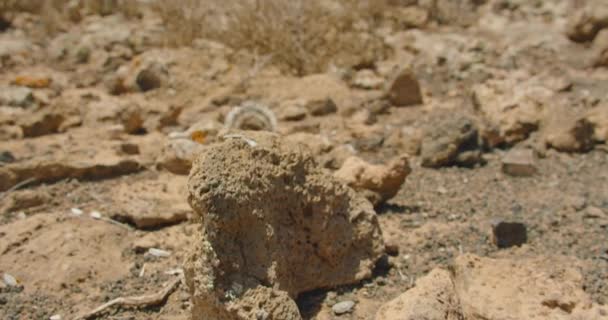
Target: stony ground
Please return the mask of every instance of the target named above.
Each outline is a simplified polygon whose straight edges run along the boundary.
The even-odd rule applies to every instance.
[[[387,19],[387,26],[378,32],[390,48],[390,56],[368,64],[300,77],[286,75],[268,64],[257,70],[255,61],[236,60],[234,50],[201,40],[190,47],[172,48],[163,46],[163,27],[153,13],[128,19],[120,15],[90,16],[58,33],[41,37],[44,28],[36,15],[18,14],[8,28],[0,27],[0,261],[0,319],[45,319],[58,315],[67,320],[115,298],[158,292],[180,270],[198,231],[187,198],[186,181],[193,156],[213,142],[231,109],[250,99],[268,105],[278,118],[277,132],[310,147],[319,164],[331,174],[351,155],[379,165],[407,152],[412,171],[394,197],[376,208],[389,255],[377,265],[372,278],[355,285],[312,291],[299,295],[297,304],[304,319],[373,319],[380,306],[405,292],[436,267],[448,268],[456,256],[469,253],[484,257],[515,259],[543,256],[564,256],[561,262],[582,274],[580,286],[596,305],[608,305],[608,68],[608,14],[602,17],[602,2],[498,0],[458,11],[434,13],[422,4],[401,5]],[[191,297],[183,284],[162,303],[154,307],[110,309],[103,319],[190,319]],[[492,227],[501,221],[522,223],[527,228],[526,244],[500,249],[492,239]],[[505,167],[513,150],[532,150],[520,162],[526,176],[516,176]],[[356,302],[348,314],[336,315],[331,306],[344,301]],[[391,88],[397,72],[405,83]]]

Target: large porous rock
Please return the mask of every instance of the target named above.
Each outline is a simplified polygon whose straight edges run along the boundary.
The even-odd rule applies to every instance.
[[[491,133],[493,144],[501,144],[512,145],[528,138],[530,134],[538,129],[546,106],[552,97],[552,93],[549,89],[524,79],[520,79],[516,76],[512,76],[506,79],[489,81],[473,87],[473,101],[476,108],[486,120],[488,125],[486,132]]]
[[[260,319],[252,313],[265,315],[264,319],[301,319],[292,302],[284,305],[280,312],[269,308],[276,301],[289,301],[305,291],[357,282],[370,276],[375,263],[384,254],[384,246],[376,215],[370,203],[350,188],[333,178],[318,167],[313,158],[298,145],[286,142],[276,135],[265,132],[234,132],[225,136],[225,141],[210,147],[195,160],[189,179],[189,201],[202,225],[199,242],[186,263],[186,280],[192,294],[194,319]],[[259,293],[265,303],[252,303],[251,296]]]
[[[482,162],[479,140],[479,136],[477,128],[472,119],[464,116],[455,116],[451,117],[440,118],[437,122],[427,128],[427,132],[423,140],[421,152],[422,161],[422,165],[426,167],[436,168],[444,166],[456,165],[469,167]]]
[[[583,277],[578,270],[578,261],[564,257],[525,257],[518,259],[494,259],[467,254],[458,257],[450,267],[450,272],[437,269],[416,283],[416,286],[382,307],[376,316],[376,320],[454,319],[463,320],[501,320],[520,319],[524,320],[539,319],[563,320],[576,319],[607,319],[606,310],[595,304],[583,289]]]
[[[381,165],[371,164],[355,156],[348,158],[340,169],[335,172],[334,176],[356,190],[362,193],[375,206],[380,204],[390,199],[395,196],[411,171],[409,164],[408,155],[404,155],[390,161],[387,165]]]

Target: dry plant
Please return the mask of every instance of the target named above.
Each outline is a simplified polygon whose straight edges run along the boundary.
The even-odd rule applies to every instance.
[[[285,70],[300,75],[323,71],[331,64],[346,66],[369,63],[385,53],[385,48],[382,41],[374,35],[373,27],[384,6],[382,0],[212,0],[177,0],[156,2],[154,7],[161,17],[166,27],[167,35],[173,45],[189,45],[197,38],[204,38],[220,42],[238,51],[243,49],[256,55],[270,55],[273,63]]]

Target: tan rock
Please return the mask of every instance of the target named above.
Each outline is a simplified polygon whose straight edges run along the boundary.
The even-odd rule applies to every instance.
[[[605,30],[600,31],[594,40],[592,48],[594,52],[593,65],[597,67],[604,66],[608,66],[608,29],[603,29]]]
[[[142,180],[126,182],[115,188],[112,200],[114,211],[111,218],[121,221],[127,222],[134,225],[140,229],[146,229],[157,228],[180,223],[187,220],[192,211],[184,197],[186,190],[186,177],[175,176],[168,174],[162,174],[160,176]]]
[[[324,98],[326,99],[312,100],[306,101],[304,105],[311,115],[316,116],[323,116],[337,112],[337,107],[334,101],[330,98]]]
[[[416,286],[382,307],[376,315],[376,320],[401,320],[436,319],[481,320],[485,319],[500,320],[519,319],[523,320],[542,319],[556,320],[595,319],[607,319],[605,311],[595,304],[583,289],[583,278],[577,267],[578,261],[564,257],[542,257],[511,259],[500,259],[482,258],[469,253],[456,258],[449,272],[437,268],[425,277],[416,282]]]
[[[593,139],[598,142],[604,143],[608,143],[608,104],[604,104],[597,107],[591,110],[588,114],[586,118],[588,122],[592,124],[593,128]]]
[[[498,259],[482,258],[471,255],[465,255],[457,258],[453,264],[454,282],[465,318],[478,320],[485,319],[502,320],[513,319],[534,319],[538,317],[545,319],[601,319],[590,298],[582,288],[583,277],[576,267],[577,262],[570,258],[560,257],[550,258],[542,257],[523,259]]]
[[[569,19],[565,31],[567,36],[573,41],[580,42],[592,41],[601,30],[608,27],[608,6],[603,0],[595,0],[585,3],[587,4],[569,16]]]
[[[408,6],[401,8],[396,8],[394,15],[396,19],[399,26],[407,28],[423,28],[428,24],[430,20],[430,16],[429,11],[423,8],[416,6]]]
[[[193,161],[198,153],[202,152],[206,148],[203,145],[190,139],[179,138],[181,139],[170,139],[166,141],[159,158],[157,161],[159,167],[175,174],[182,175],[187,175],[190,171]]]
[[[594,125],[576,111],[566,106],[561,106],[551,110],[547,117],[543,132],[546,145],[559,151],[568,152],[585,152],[591,150],[594,145],[593,137],[594,135]]]
[[[58,133],[61,126],[65,118],[60,112],[52,110],[44,109],[35,113],[31,116],[22,118],[18,121],[24,137],[36,137],[54,133]]]
[[[537,170],[535,163],[534,151],[530,149],[513,149],[508,152],[502,159],[502,171],[507,174],[514,176],[531,176],[535,174]]]
[[[515,77],[502,80],[493,80],[473,87],[473,101],[476,108],[488,122],[488,132],[495,132],[491,140],[493,144],[503,144],[512,145],[527,138],[530,134],[538,129],[546,106],[553,94],[551,90],[538,85],[531,84]]]
[[[385,304],[380,308],[375,317],[376,320],[417,320],[421,319],[430,320],[458,320],[462,319],[462,315],[456,291],[449,272],[442,269],[435,269],[426,276],[416,281],[416,286],[410,290],[391,301]]]
[[[47,204],[51,202],[50,196],[47,194],[42,192],[29,190],[25,190],[23,191],[9,194],[7,198],[3,199],[2,203],[0,206],[0,214],[2,214],[24,210],[40,206]]]
[[[333,174],[335,177],[361,193],[376,206],[390,199],[395,196],[411,171],[409,164],[409,160],[407,155],[403,155],[385,165],[377,165],[371,164],[357,157],[351,157],[346,160],[341,168]]]
[[[312,157],[296,145],[286,142],[276,135],[262,132],[234,132],[225,142],[212,146],[196,160],[189,178],[189,201],[196,213],[198,220],[204,222],[197,244],[185,266],[186,280],[192,294],[194,319],[255,319],[248,311],[252,306],[251,294],[260,295],[265,302],[256,308],[267,315],[266,319],[301,319],[294,303],[288,301],[306,291],[357,282],[370,276],[375,262],[384,253],[384,245],[376,216],[371,204],[347,187],[326,174],[318,167]]]
[[[391,103],[396,106],[407,106],[421,104],[423,103],[423,98],[419,82],[415,75],[410,70],[402,70],[396,74],[388,84],[386,91],[386,95]]]
[[[31,179],[35,183],[51,183],[66,179],[90,180],[105,179],[138,172],[143,169],[143,160],[136,156],[127,156],[119,154],[116,150],[116,142],[106,139],[107,135],[104,131],[79,130],[75,129],[68,135],[47,135],[29,139],[27,145],[16,141],[9,141],[5,145],[9,151],[18,156],[21,160],[0,167],[0,191],[4,191],[17,183]]]

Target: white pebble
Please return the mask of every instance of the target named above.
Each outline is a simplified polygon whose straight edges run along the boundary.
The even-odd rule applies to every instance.
[[[61,315],[60,315],[57,314],[52,316],[48,319],[51,320],[60,320],[62,319]]]
[[[332,306],[332,311],[337,315],[339,315],[351,312],[354,306],[355,306],[355,302],[353,301],[347,300],[349,301],[344,301],[337,303]]]
[[[102,217],[101,213],[97,211],[93,211],[90,213],[90,217],[97,220],[101,219]]]
[[[172,254],[168,251],[167,251],[155,248],[151,248],[148,250],[148,254],[149,254],[156,257],[168,257]]]
[[[3,280],[6,285],[11,287],[15,287],[18,286],[18,282],[15,277],[7,273],[4,273],[3,276]]]
[[[83,213],[83,211],[81,209],[77,208],[71,208],[71,210],[70,210],[73,215],[78,216],[82,215]]]

